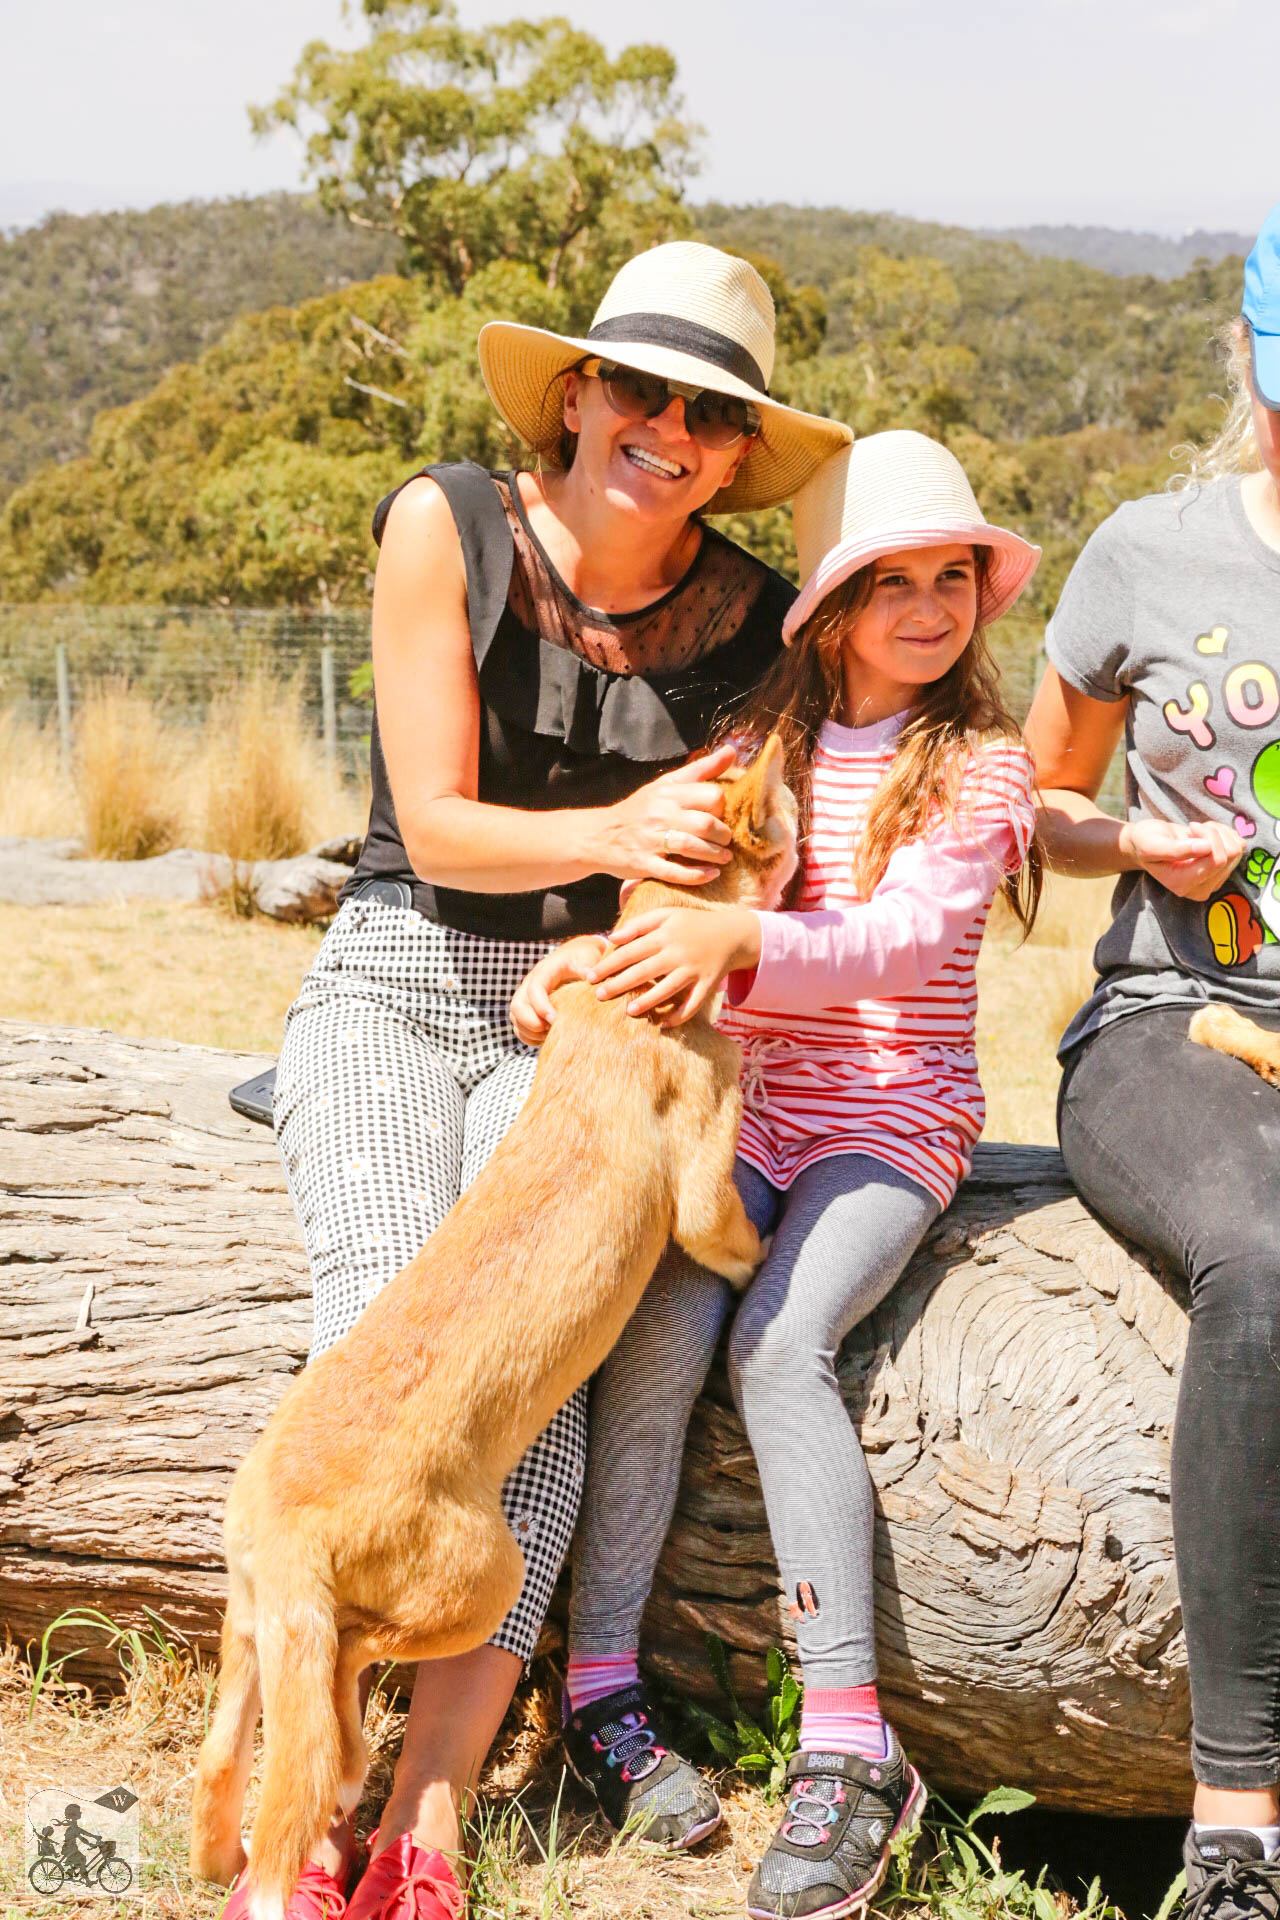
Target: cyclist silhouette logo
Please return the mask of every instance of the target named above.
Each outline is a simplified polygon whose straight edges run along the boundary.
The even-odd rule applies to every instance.
[[[27,1882],[35,1893],[50,1898],[80,1900],[87,1896],[124,1897],[135,1886],[139,1870],[137,1797],[129,1787],[121,1785],[101,1794],[49,1789],[30,1795],[27,1804]]]

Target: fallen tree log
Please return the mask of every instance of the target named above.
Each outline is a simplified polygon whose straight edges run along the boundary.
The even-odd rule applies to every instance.
[[[1024,1784],[1050,1805],[1108,1812],[1173,1812],[1186,1805],[1189,1705],[1167,1500],[1169,1440],[1186,1317],[1180,1286],[1152,1271],[1086,1213],[1050,1149],[990,1147],[888,1301],[845,1345],[840,1382],[867,1450],[878,1495],[877,1602],[883,1693],[912,1753],[944,1791]],[[94,1604],[124,1625],[144,1625],[148,1607],[200,1645],[214,1645],[222,1590],[218,1522],[230,1475],[306,1353],[310,1315],[305,1260],[270,1136],[226,1106],[226,1088],[263,1064],[255,1057],[0,1021],[0,1623],[20,1641],[36,1639],[63,1607]],[[646,1646],[658,1672],[714,1705],[704,1634],[721,1635],[744,1701],[758,1700],[766,1648],[791,1639],[751,1454],[718,1366],[694,1415],[677,1518],[646,1619]],[[85,1655],[80,1671],[105,1673],[114,1660],[104,1648]]]

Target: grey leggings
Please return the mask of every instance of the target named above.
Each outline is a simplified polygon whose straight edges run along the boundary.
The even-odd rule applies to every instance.
[[[891,1289],[940,1207],[932,1195],[908,1177],[868,1155],[841,1155],[811,1164],[783,1194],[740,1158],[735,1175],[747,1211],[762,1234],[775,1230],[768,1256],[739,1304],[729,1341],[729,1377],[759,1468],[774,1549],[793,1614],[806,1681],[820,1688],[846,1688],[874,1680],[876,1670],[872,1586],[872,1488],[864,1457],[838,1388],[834,1364],[840,1341]],[[587,1472],[576,1540],[570,1645],[579,1654],[624,1652],[637,1647],[641,1616],[675,1504],[687,1422],[735,1298],[727,1284],[672,1248],[595,1384],[589,1429]]]

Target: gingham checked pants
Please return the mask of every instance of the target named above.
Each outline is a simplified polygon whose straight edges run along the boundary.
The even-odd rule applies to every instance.
[[[537,1055],[517,1040],[507,1018],[511,994],[548,944],[491,940],[440,926],[408,908],[357,899],[343,904],[289,1012],[277,1074],[274,1120],[291,1196],[303,1229],[314,1291],[313,1358],[339,1340],[372,1298],[416,1253],[493,1153],[528,1095]],[[580,1496],[586,1440],[586,1388],[567,1403],[509,1476],[503,1491],[504,1512],[525,1558],[524,1589],[492,1642],[529,1659],[572,1534]]]

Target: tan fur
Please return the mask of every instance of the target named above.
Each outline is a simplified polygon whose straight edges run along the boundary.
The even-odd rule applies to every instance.
[[[535,1437],[613,1347],[671,1236],[702,1264],[743,1286],[761,1253],[731,1177],[740,1113],[738,1048],[702,1015],[672,1031],[626,1015],[624,997],[601,1003],[589,984],[561,987],[528,1102],[491,1161],[413,1261],[374,1299],[348,1334],[293,1381],[232,1485],[223,1528],[229,1573],[219,1704],[200,1755],[194,1791],[190,1861],[194,1873],[226,1884],[246,1866],[239,1826],[260,1697],[264,1727],[263,1790],[250,1844],[254,1920],[276,1917],[338,1805],[355,1806],[367,1764],[355,1683],[362,1668],[378,1660],[414,1661],[461,1653],[485,1642],[519,1596],[524,1566],[499,1504],[502,1482]],[[782,745],[772,737],[749,770],[724,782],[734,859],[717,879],[697,891],[643,883],[629,899],[623,918],[663,905],[775,904],[795,863],[795,805],[782,780]]]
[[[1265,1029],[1234,1010],[1223,1005],[1213,1004],[1199,1009],[1190,1021],[1189,1036],[1192,1041],[1243,1061],[1270,1084],[1280,1086],[1280,1034]]]

